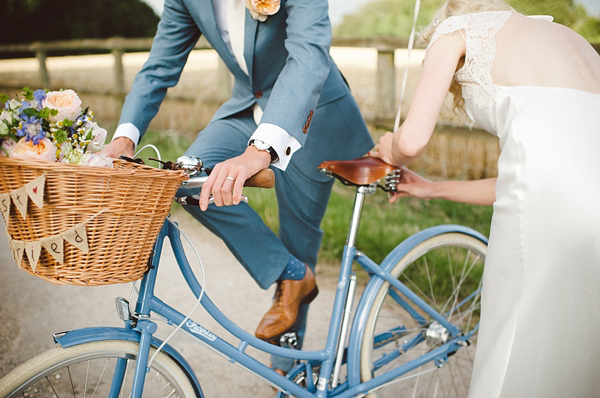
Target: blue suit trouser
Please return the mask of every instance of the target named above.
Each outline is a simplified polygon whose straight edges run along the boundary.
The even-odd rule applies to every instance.
[[[273,167],[276,182],[275,187],[279,213],[279,231],[278,236],[267,227],[257,213],[248,205],[244,203],[234,206],[226,206],[218,207],[210,204],[208,211],[203,212],[194,206],[184,206],[186,210],[211,231],[222,239],[236,258],[249,273],[262,289],[266,289],[274,283],[282,273],[291,255],[304,262],[314,270],[323,233],[320,224],[325,212],[333,183],[333,180],[325,176],[316,169],[310,171],[303,163],[304,156],[293,156],[285,171]],[[227,118],[211,121],[198,135],[195,141],[185,154],[200,157],[205,167],[211,167],[218,163],[243,153],[256,127],[251,111],[248,110]],[[304,334],[308,305],[302,305],[296,327],[301,346]],[[289,371],[290,362],[273,356],[273,366]],[[187,194],[198,193],[187,190]]]

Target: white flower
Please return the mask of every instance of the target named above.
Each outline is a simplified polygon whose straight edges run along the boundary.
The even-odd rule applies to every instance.
[[[82,103],[80,99],[73,90],[65,90],[63,91],[56,91],[48,92],[43,102],[43,107],[58,110],[58,114],[49,117],[51,121],[57,122],[66,119],[73,121],[82,113]]]
[[[266,20],[269,15],[273,15],[279,11],[280,5],[280,0],[244,0],[244,4],[251,14],[252,17],[257,20],[262,22],[266,21]]]
[[[5,121],[11,126],[16,119],[14,116],[13,112],[7,110],[3,110],[0,114],[0,120],[4,120]]]
[[[93,137],[88,147],[91,153],[96,153],[103,149],[105,141],[107,135],[107,131],[99,126],[96,122],[88,122],[85,126],[86,134],[91,131]]]
[[[89,153],[85,153],[81,159],[81,164],[89,166],[108,167],[112,168],[113,164],[112,159],[97,154]]]
[[[16,145],[16,141],[11,138],[9,138],[2,141],[0,147],[1,147],[0,152],[0,156],[10,156],[10,154],[15,145]]]
[[[8,103],[8,105],[9,109],[13,111],[21,107],[22,105],[20,102],[14,99],[11,99]]]

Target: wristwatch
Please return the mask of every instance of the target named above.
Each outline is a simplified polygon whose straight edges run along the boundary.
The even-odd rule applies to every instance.
[[[250,140],[250,145],[254,146],[257,150],[261,151],[265,151],[270,154],[271,158],[271,164],[276,162],[279,158],[277,154],[273,148],[267,143],[261,140],[255,139],[251,141]]]

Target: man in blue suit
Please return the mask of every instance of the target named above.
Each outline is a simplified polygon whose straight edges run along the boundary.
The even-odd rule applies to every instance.
[[[373,142],[347,85],[329,54],[331,34],[327,0],[166,0],[163,12],[148,60],[138,74],[126,99],[115,137],[105,152],[114,155],[132,155],[135,146],[156,113],[169,88],[176,84],[190,52],[202,33],[234,75],[233,95],[220,108],[185,154],[202,158],[204,165],[215,167],[201,193],[200,207],[186,206],[186,210],[223,240],[243,266],[263,289],[278,283],[273,305],[260,322],[255,335],[267,341],[274,341],[293,327],[302,339],[308,305],[317,293],[314,271],[322,235],[320,223],[325,212],[333,181],[319,172],[317,167],[323,160],[359,158],[373,146]],[[279,235],[275,235],[249,206],[240,202],[242,185],[247,178],[270,166],[275,173],[280,222]],[[208,198],[212,194],[216,206],[208,206]],[[274,366],[287,370],[283,361]]]

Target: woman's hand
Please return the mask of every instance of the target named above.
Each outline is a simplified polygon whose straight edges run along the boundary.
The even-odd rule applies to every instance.
[[[400,182],[397,186],[397,191],[389,196],[389,202],[392,203],[402,197],[409,196],[421,199],[431,199],[434,195],[434,189],[435,183],[421,176],[405,167],[401,167],[401,173]]]
[[[369,156],[377,157],[381,159],[388,164],[395,165],[393,160],[392,149],[394,133],[390,132],[386,132],[380,139],[378,144],[375,149],[369,152]]]

